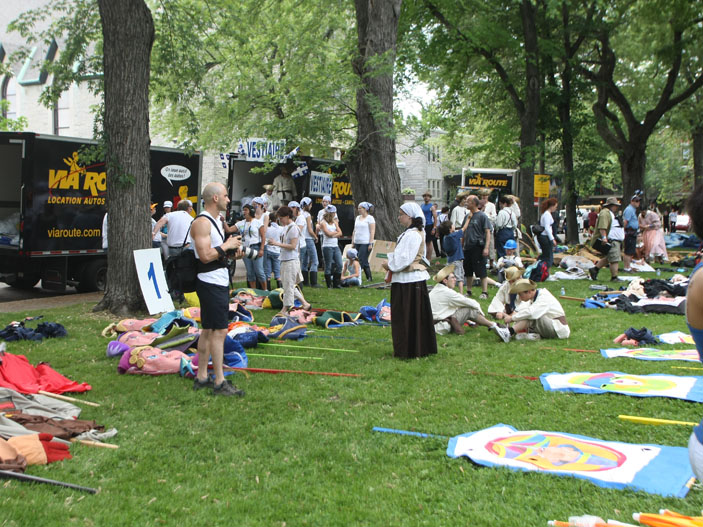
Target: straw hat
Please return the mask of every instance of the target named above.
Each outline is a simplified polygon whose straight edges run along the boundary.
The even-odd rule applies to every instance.
[[[440,270],[433,278],[434,282],[441,283],[445,279],[451,274],[454,273],[455,268],[455,264],[449,264]]]
[[[431,190],[426,190],[423,194],[422,196],[425,197],[423,196],[428,196],[432,197],[432,195],[430,191]]]
[[[274,185],[270,184],[265,184],[267,185],[263,185],[264,190],[272,190],[274,189]]]
[[[612,196],[608,198],[607,199],[604,205],[606,207],[613,205],[620,206],[620,204],[617,198]]]
[[[521,275],[521,271],[515,266],[511,266],[506,269],[504,273],[506,280],[510,281],[518,279]]]
[[[526,279],[521,279],[516,281],[510,289],[510,294],[514,294],[518,293],[532,290],[536,289],[536,284],[534,281]]]

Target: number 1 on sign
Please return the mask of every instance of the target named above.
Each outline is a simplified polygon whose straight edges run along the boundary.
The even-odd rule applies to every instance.
[[[153,262],[150,262],[150,264],[148,272],[147,277],[152,280],[155,290],[158,299],[161,299],[161,296],[157,281]]]

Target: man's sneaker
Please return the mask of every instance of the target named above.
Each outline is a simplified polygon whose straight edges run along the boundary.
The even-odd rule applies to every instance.
[[[598,268],[594,266],[588,270],[590,278],[595,281],[597,278],[598,273],[599,269]]]
[[[213,388],[214,384],[211,378],[209,376],[208,378],[205,382],[201,382],[197,377],[194,380],[193,387],[193,391],[197,391],[204,388]]]
[[[521,332],[523,333],[518,333],[515,335],[515,339],[518,340],[528,340],[533,341],[538,340],[541,338],[539,334],[535,333]]]
[[[487,292],[482,292],[479,297],[480,300],[484,300],[488,299],[488,295]]]
[[[213,385],[212,395],[235,396],[242,397],[246,393],[232,384],[229,380],[225,379],[220,385]]]
[[[632,269],[630,268],[624,268],[623,271],[628,273],[632,272]]]
[[[508,328],[502,328],[497,325],[494,326],[489,329],[493,331],[506,343],[510,341],[510,332]]]

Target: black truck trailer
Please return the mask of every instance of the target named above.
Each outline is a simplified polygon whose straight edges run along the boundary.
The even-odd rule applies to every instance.
[[[81,161],[82,146],[94,144],[91,140],[21,132],[0,132],[0,211],[0,280],[12,286],[23,288],[33,288],[41,279],[43,288],[62,291],[69,285],[81,291],[104,289],[108,270],[107,250],[103,249],[102,232],[103,220],[107,211],[106,174],[104,161],[87,164]],[[181,198],[199,196],[201,171],[201,154],[189,155],[176,149],[151,147],[151,200],[159,205],[158,212],[163,213],[162,203],[169,199],[175,206]]]

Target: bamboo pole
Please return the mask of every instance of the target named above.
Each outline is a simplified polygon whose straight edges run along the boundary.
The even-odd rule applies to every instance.
[[[361,377],[362,375],[358,374],[327,372],[310,371],[292,370],[275,369],[253,368],[233,368],[225,367],[225,370],[230,371],[239,371],[257,373],[268,373],[272,374],[287,373],[314,375],[331,376],[354,377]]]
[[[301,349],[314,350],[329,351],[333,351],[353,353],[359,353],[359,350],[340,349],[328,348],[317,347],[303,346],[296,346],[285,344],[264,343],[260,343],[257,345],[264,346],[283,347],[288,348]]]
[[[75,402],[95,407],[100,407],[100,404],[71,397],[63,395],[57,394],[42,390],[37,391],[39,394],[58,399],[71,402]]]
[[[622,415],[618,415],[618,418],[624,420],[642,424],[659,425],[674,425],[691,426],[695,426],[699,423],[685,421],[673,420],[662,419],[656,418],[651,418],[638,416]]]
[[[87,446],[100,448],[117,449],[119,448],[119,445],[104,443],[96,441],[73,438],[69,442],[80,444]]]

